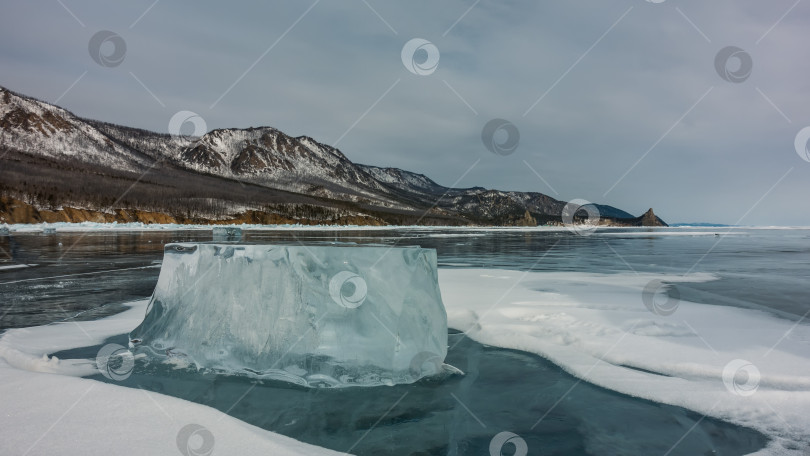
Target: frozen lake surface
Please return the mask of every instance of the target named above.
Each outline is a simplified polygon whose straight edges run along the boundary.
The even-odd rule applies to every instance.
[[[88,230],[76,232],[60,226],[55,234],[42,234],[25,227],[0,238],[0,246],[9,258],[0,263],[0,329],[11,330],[0,342],[0,355],[7,359],[9,372],[47,371],[75,375],[111,385],[113,391],[140,390],[182,399],[211,407],[254,426],[326,448],[356,454],[485,454],[501,432],[516,433],[532,454],[807,454],[810,431],[805,414],[810,386],[810,331],[803,318],[810,309],[806,282],[810,268],[810,230],[743,229],[607,229],[582,237],[560,230],[401,229],[397,230],[245,230],[244,241],[266,243],[354,242],[359,244],[414,245],[438,249],[441,288],[452,328],[447,361],[467,375],[367,390],[311,390],[271,381],[194,372],[187,366],[135,361],[131,375],[118,382],[87,368],[105,343],[127,344],[123,331],[97,334],[91,329],[127,308],[123,303],[148,297],[154,288],[166,242],[211,241],[211,230]],[[743,358],[759,368],[760,378],[752,395],[730,394],[721,374],[730,361]],[[67,320],[51,345],[12,330]],[[54,421],[37,423],[34,416],[24,429],[30,436],[12,449],[22,454]],[[216,438],[217,450],[226,452],[228,443],[215,424],[204,423]],[[644,288],[657,279],[665,285],[645,305]],[[58,436],[52,433],[31,447],[34,454]],[[0,433],[11,433],[17,423],[8,419]],[[55,355],[63,361],[39,362],[41,354]],[[67,414],[61,425],[81,429]],[[17,398],[21,410],[37,399]],[[732,385],[748,385],[733,376]],[[506,443],[503,454],[515,449]]]

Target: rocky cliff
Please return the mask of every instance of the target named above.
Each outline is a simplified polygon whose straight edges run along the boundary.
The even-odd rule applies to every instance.
[[[399,169],[354,164],[340,150],[305,136],[293,137],[271,127],[213,130],[199,137],[177,137],[81,118],[62,108],[0,88],[0,194],[9,206],[29,208],[2,213],[9,222],[35,222],[54,218],[78,221],[85,217],[101,217],[107,220],[164,220],[174,223],[196,223],[255,219],[265,223],[343,223],[453,225],[511,225],[542,224],[558,221],[565,203],[538,192],[517,192],[480,188],[447,188],[423,175]],[[632,223],[633,216],[611,206],[597,205],[599,211],[618,223]]]

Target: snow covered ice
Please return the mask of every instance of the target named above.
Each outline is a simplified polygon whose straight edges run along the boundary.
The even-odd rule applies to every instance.
[[[440,373],[447,350],[447,319],[438,284],[436,251],[431,249],[376,246],[187,244],[167,244],[159,278],[144,320],[130,335],[131,347],[135,352],[158,358],[171,357],[198,367],[292,382],[303,385],[332,387],[411,383],[422,377]]]

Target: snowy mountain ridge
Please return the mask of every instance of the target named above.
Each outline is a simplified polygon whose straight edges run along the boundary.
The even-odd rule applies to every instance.
[[[30,98],[20,96],[0,87],[0,145],[11,145],[56,159],[78,160],[98,164],[110,164],[120,168],[144,166],[149,163],[148,157],[114,142],[107,136],[94,127],[61,108]]]
[[[90,173],[108,179],[127,179],[153,186],[151,202],[168,187],[175,196],[173,205],[185,206],[189,199],[232,202],[231,206],[261,210],[269,204],[290,203],[343,208],[391,223],[427,223],[507,225],[534,219],[541,223],[559,219],[564,203],[541,193],[492,190],[483,188],[447,188],[423,175],[404,170],[352,163],[340,150],[306,136],[292,137],[272,127],[254,127],[242,129],[215,129],[195,138],[157,133],[78,117],[64,109],[0,87],[0,153],[17,173],[3,183],[0,191],[18,195],[32,192],[26,179],[26,189],[14,182],[24,174],[43,174],[42,167],[69,168],[76,177]],[[60,187],[43,175],[34,188],[51,202],[71,203],[55,193]],[[208,195],[201,181],[213,177],[223,196]],[[245,195],[237,204],[225,189],[237,184]],[[599,206],[608,209],[612,217],[633,218],[629,213],[607,206]],[[144,199],[134,194],[130,206],[136,206]],[[106,201],[120,206],[122,201]]]

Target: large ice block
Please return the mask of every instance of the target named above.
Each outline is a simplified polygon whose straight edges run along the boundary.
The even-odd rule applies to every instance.
[[[309,386],[342,386],[411,383],[422,377],[439,373],[447,351],[447,317],[438,286],[436,250],[413,247],[310,245],[256,245],[193,243],[167,244],[159,279],[144,320],[130,335],[132,350],[154,357],[180,357],[198,367],[288,381]]]

